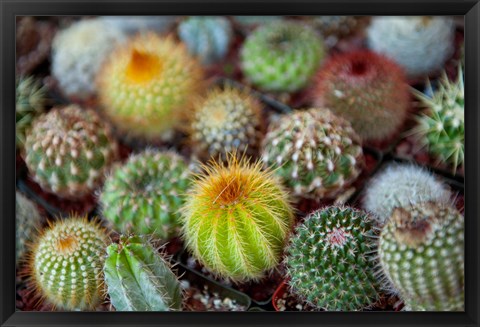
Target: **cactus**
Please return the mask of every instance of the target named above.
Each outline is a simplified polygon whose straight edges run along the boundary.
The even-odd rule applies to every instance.
[[[389,282],[388,286],[400,295],[409,310],[418,311],[464,311],[464,217],[454,208],[447,205],[433,202],[427,202],[403,208],[396,208],[381,233],[378,251],[382,269],[386,275]]]
[[[147,150],[129,158],[128,162],[121,166],[115,168],[105,182],[103,190],[98,201],[103,208],[103,216],[114,225],[115,229],[123,233],[130,231],[140,234],[153,234],[162,240],[167,240],[176,235],[179,224],[179,215],[177,211],[184,202],[184,195],[190,184],[190,172],[182,157],[172,152],[160,152],[152,150]]]
[[[16,148],[22,149],[24,145],[26,132],[31,126],[33,120],[39,115],[44,112],[47,101],[47,91],[45,86],[38,80],[32,77],[18,78],[16,84]]]
[[[105,230],[96,222],[89,222],[86,217],[72,215],[66,219],[50,223],[50,225],[35,242],[32,249],[29,272],[35,293],[57,308],[68,310],[94,310],[104,300],[104,283],[102,270],[107,242]]]
[[[107,256],[104,267],[105,279],[111,303],[117,311],[181,311],[182,295],[180,284],[167,261],[142,237],[134,236],[121,236],[119,244],[111,244],[107,249]]]
[[[374,218],[378,224],[383,225],[391,215],[393,210],[397,207],[402,207],[417,203],[432,201],[437,201],[443,203],[449,203],[451,198],[451,193],[448,187],[427,170],[412,164],[404,164],[400,165],[389,165],[380,173],[374,176],[365,189],[365,193],[363,205],[366,210],[372,213]]]
[[[313,102],[317,106],[330,108],[334,113],[350,121],[355,130],[363,140],[380,141],[392,136],[396,133],[403,124],[408,114],[410,102],[410,94],[406,78],[401,68],[393,62],[385,57],[369,51],[356,51],[335,56],[326,63],[315,77],[315,81],[312,91]]]
[[[104,175],[110,165],[117,157],[118,146],[108,126],[104,124],[96,112],[90,109],[84,109],[74,104],[63,108],[55,108],[47,113],[40,116],[35,120],[25,142],[25,161],[30,173],[35,181],[45,190],[56,194],[57,196],[73,200],[82,198],[94,190],[102,183]]]
[[[438,16],[434,17],[428,16],[406,17],[400,17],[382,16],[380,17],[374,17],[370,26],[367,31],[367,36],[369,47],[374,51],[386,55],[395,61],[404,68],[409,77],[414,78],[419,76],[431,74],[442,69],[445,63],[453,53],[454,49],[455,25],[451,18]]]
[[[98,80],[100,99],[104,112],[121,132],[127,137],[142,138],[149,140],[168,139],[171,135],[172,130],[180,125],[182,116],[191,105],[192,100],[200,90],[202,85],[202,67],[188,53],[184,45],[175,41],[169,37],[163,38],[151,33],[145,33],[135,37],[111,55],[100,72]]]
[[[261,112],[262,108],[260,103],[245,91],[241,91],[233,88],[226,88],[223,90],[216,88],[208,93],[204,99],[196,105],[195,112],[191,121],[189,134],[193,144],[192,148],[202,157],[207,158],[220,156],[222,160],[226,160],[226,153],[235,151],[249,155],[255,155],[259,147],[262,134],[261,132],[262,122]]]
[[[95,78],[103,62],[110,52],[119,44],[125,41],[126,36],[118,29],[112,28],[99,19],[89,19],[73,23],[71,26],[57,33],[54,39],[52,49],[52,73],[63,92],[68,97],[85,100],[95,95],[96,91]]]
[[[312,199],[333,198],[359,176],[364,162],[363,153],[359,138],[351,127],[350,123],[332,114],[329,110],[315,108],[307,110],[294,112],[293,114],[284,116],[278,121],[270,125],[264,140],[262,154],[263,160],[267,165],[276,167],[275,171],[283,180],[286,185],[293,191],[293,195]]]
[[[264,91],[287,92],[297,91],[305,87],[319,66],[324,56],[324,49],[322,40],[313,29],[300,23],[285,21],[280,21],[261,26],[248,36],[241,50],[241,65],[244,75],[250,82]]]
[[[176,19],[179,17],[175,16],[102,16],[101,20],[109,25],[110,28],[118,29],[129,35],[134,35],[138,33],[143,33],[151,31],[158,33],[165,33],[172,29]]]
[[[18,191],[16,193],[16,261],[18,265],[21,262],[27,252],[27,245],[32,239],[37,230],[41,224],[42,218],[34,203]]]
[[[284,246],[293,223],[292,209],[287,199],[287,194],[270,170],[261,171],[261,162],[249,163],[246,157],[239,158],[234,154],[229,154],[227,164],[219,163],[212,160],[209,165],[203,167],[205,173],[198,175],[189,193],[185,205],[182,209],[182,227],[187,249],[207,268],[218,276],[237,282],[260,279],[265,272],[273,268],[279,263]]]
[[[327,207],[310,214],[303,223],[298,225],[287,249],[285,263],[287,269],[288,283],[293,293],[317,309],[324,309],[328,311],[355,311],[363,309],[375,302],[380,286],[375,275],[375,260],[374,255],[377,236],[369,216],[365,212],[348,207]]]
[[[450,82],[445,72],[437,90],[433,92],[433,96],[430,97],[412,88],[412,90],[422,105],[426,109],[421,115],[417,116],[417,126],[412,129],[408,134],[413,135],[419,143],[426,147],[428,152],[434,156],[440,162],[450,165],[454,174],[459,167],[463,169],[464,163],[465,132],[464,119],[464,108],[465,104],[464,93],[464,85],[462,69],[460,66],[457,82]]]
[[[317,28],[318,28],[324,37],[330,37],[341,38],[349,35],[353,33],[360,25],[359,21],[359,17],[353,16],[316,16],[311,19],[311,23]]]
[[[178,25],[178,34],[181,40],[186,44],[189,51],[192,55],[196,56],[205,64],[211,64],[223,59],[227,55],[232,38],[233,33],[229,20],[223,17],[189,17]]]
[[[257,27],[273,22],[282,20],[285,16],[232,16],[233,21],[240,26],[240,28],[247,32],[248,31]]]

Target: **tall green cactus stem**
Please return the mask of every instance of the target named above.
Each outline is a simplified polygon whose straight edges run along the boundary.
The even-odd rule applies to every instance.
[[[32,240],[34,235],[41,224],[42,218],[35,204],[21,193],[17,191],[16,194],[16,261],[18,265],[21,261],[22,262],[27,252],[27,244]]]
[[[111,303],[117,311],[181,311],[182,297],[180,283],[167,262],[144,238],[136,236],[121,236],[119,244],[111,244],[107,249],[107,256],[104,267],[105,279]]]
[[[464,311],[464,218],[455,208],[442,204],[431,202],[427,202],[403,208],[396,208],[381,234],[378,250],[382,269],[385,273],[393,290],[398,293],[405,303],[408,309],[416,311]]]
[[[82,108],[76,105],[70,105],[63,108],[55,108],[35,120],[25,143],[25,160],[28,168],[33,178],[45,190],[64,198],[73,199],[79,199],[90,193],[100,185],[109,166],[117,158],[118,146],[109,127],[104,123],[96,112],[90,109]]]
[[[324,48],[322,40],[313,29],[305,25],[290,21],[277,21],[260,27],[248,36],[241,50],[241,64],[244,75],[250,82],[264,91],[285,92],[292,92],[297,91],[305,87],[321,63],[324,56]]]
[[[365,212],[348,207],[327,207],[310,214],[303,223],[297,227],[288,247],[285,261],[289,283],[293,293],[316,308],[331,311],[354,311],[363,309],[375,302],[380,286],[375,275],[375,256],[376,234],[370,217]]]
[[[279,263],[284,246],[293,223],[293,214],[286,193],[271,171],[262,171],[260,161],[252,165],[245,157],[238,159],[235,153],[229,155],[227,165],[211,161],[209,165],[204,167],[204,173],[197,176],[193,186],[188,195],[186,204],[183,208],[183,234],[188,250],[207,268],[218,276],[237,282],[257,280],[263,276],[265,272],[273,268]]]
[[[35,291],[35,293],[57,308],[68,310],[94,310],[103,301],[105,290],[102,270],[107,243],[105,230],[95,222],[89,222],[86,218],[73,215],[68,218],[51,224],[34,243],[30,263],[30,273]]]
[[[179,218],[178,210],[184,202],[184,195],[190,184],[190,171],[182,157],[172,152],[161,152],[150,149],[130,157],[126,163],[113,169],[111,174],[106,179],[99,201],[103,209],[103,216],[114,225],[115,229],[123,233],[130,231],[139,234],[152,234],[164,241],[178,234]]]
[[[347,121],[332,114],[329,110],[315,108],[307,110],[297,111],[292,114],[281,117],[278,121],[271,124],[264,140],[262,154],[265,165],[276,167],[275,172],[293,192],[297,196],[319,200],[323,198],[333,198],[356,179],[359,175],[364,163],[363,153],[359,138]]]

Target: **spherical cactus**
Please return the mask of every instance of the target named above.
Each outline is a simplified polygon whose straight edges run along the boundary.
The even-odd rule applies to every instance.
[[[365,209],[373,214],[372,217],[382,226],[390,216],[396,207],[402,207],[417,203],[432,201],[437,201],[443,203],[449,203],[452,195],[448,187],[433,175],[423,168],[410,164],[404,164],[400,165],[389,165],[380,173],[374,176],[365,189],[365,195],[363,205]]]
[[[233,32],[229,20],[223,17],[189,17],[178,25],[178,34],[181,40],[186,44],[188,49],[191,54],[197,56],[205,64],[211,64],[222,59],[227,55],[232,38]]]
[[[286,193],[271,171],[262,171],[260,162],[253,164],[248,162],[246,158],[238,159],[235,154],[230,154],[226,165],[212,161],[209,165],[204,167],[204,174],[199,175],[188,194],[186,203],[182,210],[183,223],[182,227],[186,246],[203,265],[218,276],[237,282],[259,279],[269,270],[275,267],[280,261],[283,249],[293,223],[293,214]]]
[[[55,108],[35,120],[25,142],[25,160],[30,173],[36,182],[45,190],[64,198],[73,199],[78,199],[83,197],[95,190],[102,183],[104,175],[110,165],[117,158],[118,146],[109,128],[93,110],[82,108],[76,105],[70,105],[63,108]]]
[[[430,97],[420,92],[413,90],[421,105],[426,109],[422,114],[417,117],[417,125],[411,132],[417,139],[419,143],[426,147],[428,152],[434,156],[440,162],[446,164],[452,167],[452,173],[464,166],[465,129],[464,122],[465,118],[464,110],[465,102],[463,74],[460,67],[457,82],[450,82],[445,73],[437,90],[433,92],[433,96]]]
[[[308,110],[300,111],[281,117],[280,120],[270,125],[264,140],[262,154],[263,160],[267,165],[276,167],[275,172],[293,192],[297,196],[319,200],[323,198],[333,198],[359,176],[364,163],[363,151],[358,137],[348,122],[332,114],[329,110],[314,108]]]
[[[35,292],[44,299],[58,308],[68,310],[94,310],[103,300],[105,291],[102,271],[107,243],[105,230],[95,222],[90,222],[86,219],[74,215],[64,220],[58,221],[50,225],[35,242],[32,250],[30,264],[30,273]]]
[[[172,271],[169,264],[144,238],[136,236],[121,236],[119,244],[111,244],[107,249],[108,254],[104,265],[105,280],[111,302],[117,311],[181,311],[182,295],[180,284],[176,276]]]
[[[222,160],[226,160],[226,153],[235,151],[249,155],[256,155],[259,147],[262,134],[261,129],[262,127],[261,104],[247,92],[231,88],[226,88],[222,90],[218,88],[213,90],[202,100],[195,106],[195,112],[191,119],[189,134],[195,151],[200,157],[207,158],[220,156]]]
[[[23,148],[26,132],[31,126],[33,120],[40,114],[44,112],[47,101],[47,91],[45,86],[40,81],[31,77],[17,79],[16,84],[16,144],[17,148]]]
[[[454,49],[455,24],[451,18],[438,16],[434,17],[430,16],[404,17],[380,16],[382,17],[374,17],[367,33],[369,47],[374,51],[386,55],[395,61],[404,68],[409,77],[416,77],[430,74],[442,69],[444,64],[453,53]]]
[[[391,287],[400,295],[409,310],[418,311],[464,311],[464,218],[455,208],[432,202],[427,202],[408,207],[395,209],[387,224],[382,231],[378,250],[382,269],[388,278]]]
[[[99,19],[108,24],[110,28],[122,30],[125,33],[129,35],[134,35],[138,33],[143,33],[151,31],[158,33],[165,33],[170,31],[175,23],[175,20],[179,17],[175,16],[169,16],[163,15],[165,16],[103,16]]]
[[[379,287],[375,273],[375,251],[376,235],[371,221],[368,215],[362,211],[347,207],[327,207],[310,214],[303,223],[297,227],[288,247],[285,262],[289,279],[288,283],[293,293],[316,308],[331,311],[355,311],[363,309],[374,303],[377,297]]]
[[[178,127],[184,114],[202,85],[202,67],[188,53],[184,45],[176,42],[171,37],[163,38],[151,33],[139,34],[123,47],[117,50],[111,55],[101,71],[98,80],[100,100],[105,113],[120,131],[124,135],[152,140],[168,138],[173,128]]]
[[[385,139],[395,134],[403,124],[407,116],[410,103],[410,93],[405,76],[401,68],[387,58],[369,51],[356,51],[335,56],[326,63],[316,76],[312,91],[313,102],[317,106],[329,108],[336,114],[350,121],[352,126],[362,139],[376,141]]]
[[[319,66],[324,56],[323,41],[315,31],[309,27],[296,22],[280,21],[261,26],[248,36],[241,50],[241,65],[244,75],[250,82],[264,91],[285,92],[292,92],[297,91],[305,87]]]
[[[37,230],[40,226],[42,218],[35,204],[21,193],[17,191],[16,194],[16,260],[17,264],[22,261],[27,250],[27,245],[32,239]]]
[[[319,29],[322,34],[326,37],[332,36],[338,38],[340,38],[352,34],[360,24],[359,22],[359,18],[355,16],[314,16],[311,22],[315,27]]]
[[[99,201],[103,209],[103,216],[114,225],[115,229],[123,233],[130,231],[139,234],[152,234],[164,241],[176,235],[179,224],[178,210],[184,202],[184,195],[190,184],[190,172],[183,158],[172,152],[160,152],[152,150],[147,150],[141,153],[131,156],[125,164],[113,169],[111,174],[106,179]]]
[[[58,82],[60,87],[66,96],[84,100],[94,95],[96,91],[95,80],[96,75],[105,59],[112,50],[119,44],[125,40],[125,36],[119,29],[111,28],[101,20],[95,19],[82,20],[59,32],[56,36],[53,42],[52,55],[52,73]]]

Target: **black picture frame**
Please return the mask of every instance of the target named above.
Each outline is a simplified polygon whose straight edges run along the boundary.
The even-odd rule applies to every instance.
[[[139,1],[103,0],[68,1],[64,0],[0,0],[1,23],[0,62],[0,74],[2,82],[0,93],[1,108],[0,113],[0,186],[1,190],[0,203],[0,326],[158,326],[283,326],[381,326],[385,325],[400,326],[479,326],[479,216],[478,205],[480,201],[479,185],[480,149],[479,129],[480,123],[478,112],[480,106],[479,79],[480,75],[478,62],[480,42],[479,32],[480,4],[475,0],[357,0],[284,0],[278,1],[226,0],[143,0]],[[465,255],[466,303],[465,312],[398,312],[324,312],[320,313],[298,312],[259,312],[205,313],[193,312],[173,313],[151,312],[147,313],[133,312],[15,312],[15,127],[14,103],[15,95],[15,15],[104,15],[114,15],[281,15],[465,15],[465,58],[466,62],[465,81],[466,127],[465,190],[466,244]]]

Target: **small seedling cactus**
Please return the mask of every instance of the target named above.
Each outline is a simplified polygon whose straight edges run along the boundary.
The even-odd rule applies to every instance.
[[[116,311],[181,311],[182,295],[180,284],[176,276],[172,271],[169,263],[144,238],[137,236],[121,236],[118,244],[113,243],[107,249],[107,256],[104,267],[105,279],[110,300]]]
[[[35,204],[21,193],[17,191],[16,194],[16,260],[17,264],[23,261],[25,253],[27,252],[27,246],[31,241],[37,230],[40,226],[42,218]]]
[[[363,309],[371,305],[377,299],[379,286],[375,273],[375,257],[376,234],[370,217],[365,212],[348,207],[327,207],[310,214],[303,223],[297,227],[288,247],[285,262],[289,279],[288,283],[293,293],[303,300],[318,309],[324,309],[328,311],[355,311]]]
[[[275,172],[293,192],[294,196],[309,198],[317,200],[335,197],[358,177],[363,167],[364,161],[363,153],[359,138],[347,121],[334,115],[327,109],[312,108],[308,110],[297,111],[292,114],[283,116],[277,121],[271,124],[264,140],[262,156],[266,165],[276,167]]]
[[[72,216],[51,224],[34,243],[31,254],[30,263],[30,274],[34,292],[49,303],[53,304],[57,308],[68,310],[94,310],[103,300],[105,291],[102,271],[107,244],[106,233],[104,229],[100,227],[98,223],[89,221],[85,217]]]
[[[29,134],[27,135],[25,145],[25,161],[32,177],[44,190],[54,193],[60,197],[71,199],[80,199],[95,190],[102,183],[104,174],[117,156],[118,146],[109,128],[101,119],[95,111],[74,105],[61,108],[55,108],[35,120]]]
[[[326,63],[316,76],[312,91],[312,98],[316,106],[329,108],[334,113],[350,121],[355,130],[363,140],[380,141],[393,136],[403,124],[407,116],[410,103],[410,91],[403,70],[395,63],[385,57],[369,51],[356,51],[335,56]]]
[[[314,30],[307,26],[299,23],[286,21],[280,21],[261,26],[248,36],[241,50],[241,66],[244,74],[248,81],[264,91],[283,92],[293,92],[302,89],[310,80],[321,63],[324,56],[324,48],[322,39]]]
[[[152,33],[138,34],[124,46],[116,50],[106,61],[98,77],[99,96],[104,112],[124,136],[152,140],[167,139],[171,137],[172,130],[179,126],[193,99],[202,86],[202,69],[199,63],[190,56],[185,46],[175,41],[170,37],[161,37]]]
[[[237,282],[260,279],[265,273],[273,268],[280,262],[282,251],[293,223],[292,208],[288,201],[286,193],[271,171],[261,169],[261,162],[249,163],[245,156],[239,160],[235,153],[229,155],[227,165],[211,161],[208,166],[204,166],[204,173],[199,175],[188,195],[186,204],[183,208],[183,234],[188,250],[208,269],[220,277]]]
[[[464,217],[454,208],[447,205],[431,202],[427,202],[403,208],[396,208],[393,212],[391,217],[382,231],[378,250],[382,269],[386,275],[389,282],[386,288],[392,288],[404,301],[408,310],[419,311],[464,311]]]
[[[371,213],[378,224],[383,225],[391,215],[394,208],[407,206],[412,204],[433,201],[444,203],[449,203],[451,200],[451,193],[448,187],[432,174],[425,169],[411,164],[401,164],[396,165],[388,165],[382,172],[375,175],[365,189],[365,194],[363,204],[364,208]]]
[[[103,209],[103,216],[112,223],[115,229],[123,233],[128,232],[133,232],[137,234],[152,234],[164,241],[176,235],[179,228],[179,215],[177,211],[184,202],[184,196],[190,184],[190,172],[186,163],[180,156],[172,152],[162,152],[151,150],[147,150],[141,153],[131,156],[125,164],[114,168],[106,180],[99,201]]]
[[[189,51],[192,55],[196,56],[205,64],[211,64],[221,60],[227,55],[232,38],[233,32],[229,20],[223,17],[190,17],[180,23],[178,27],[178,34],[181,40],[186,44]]]

